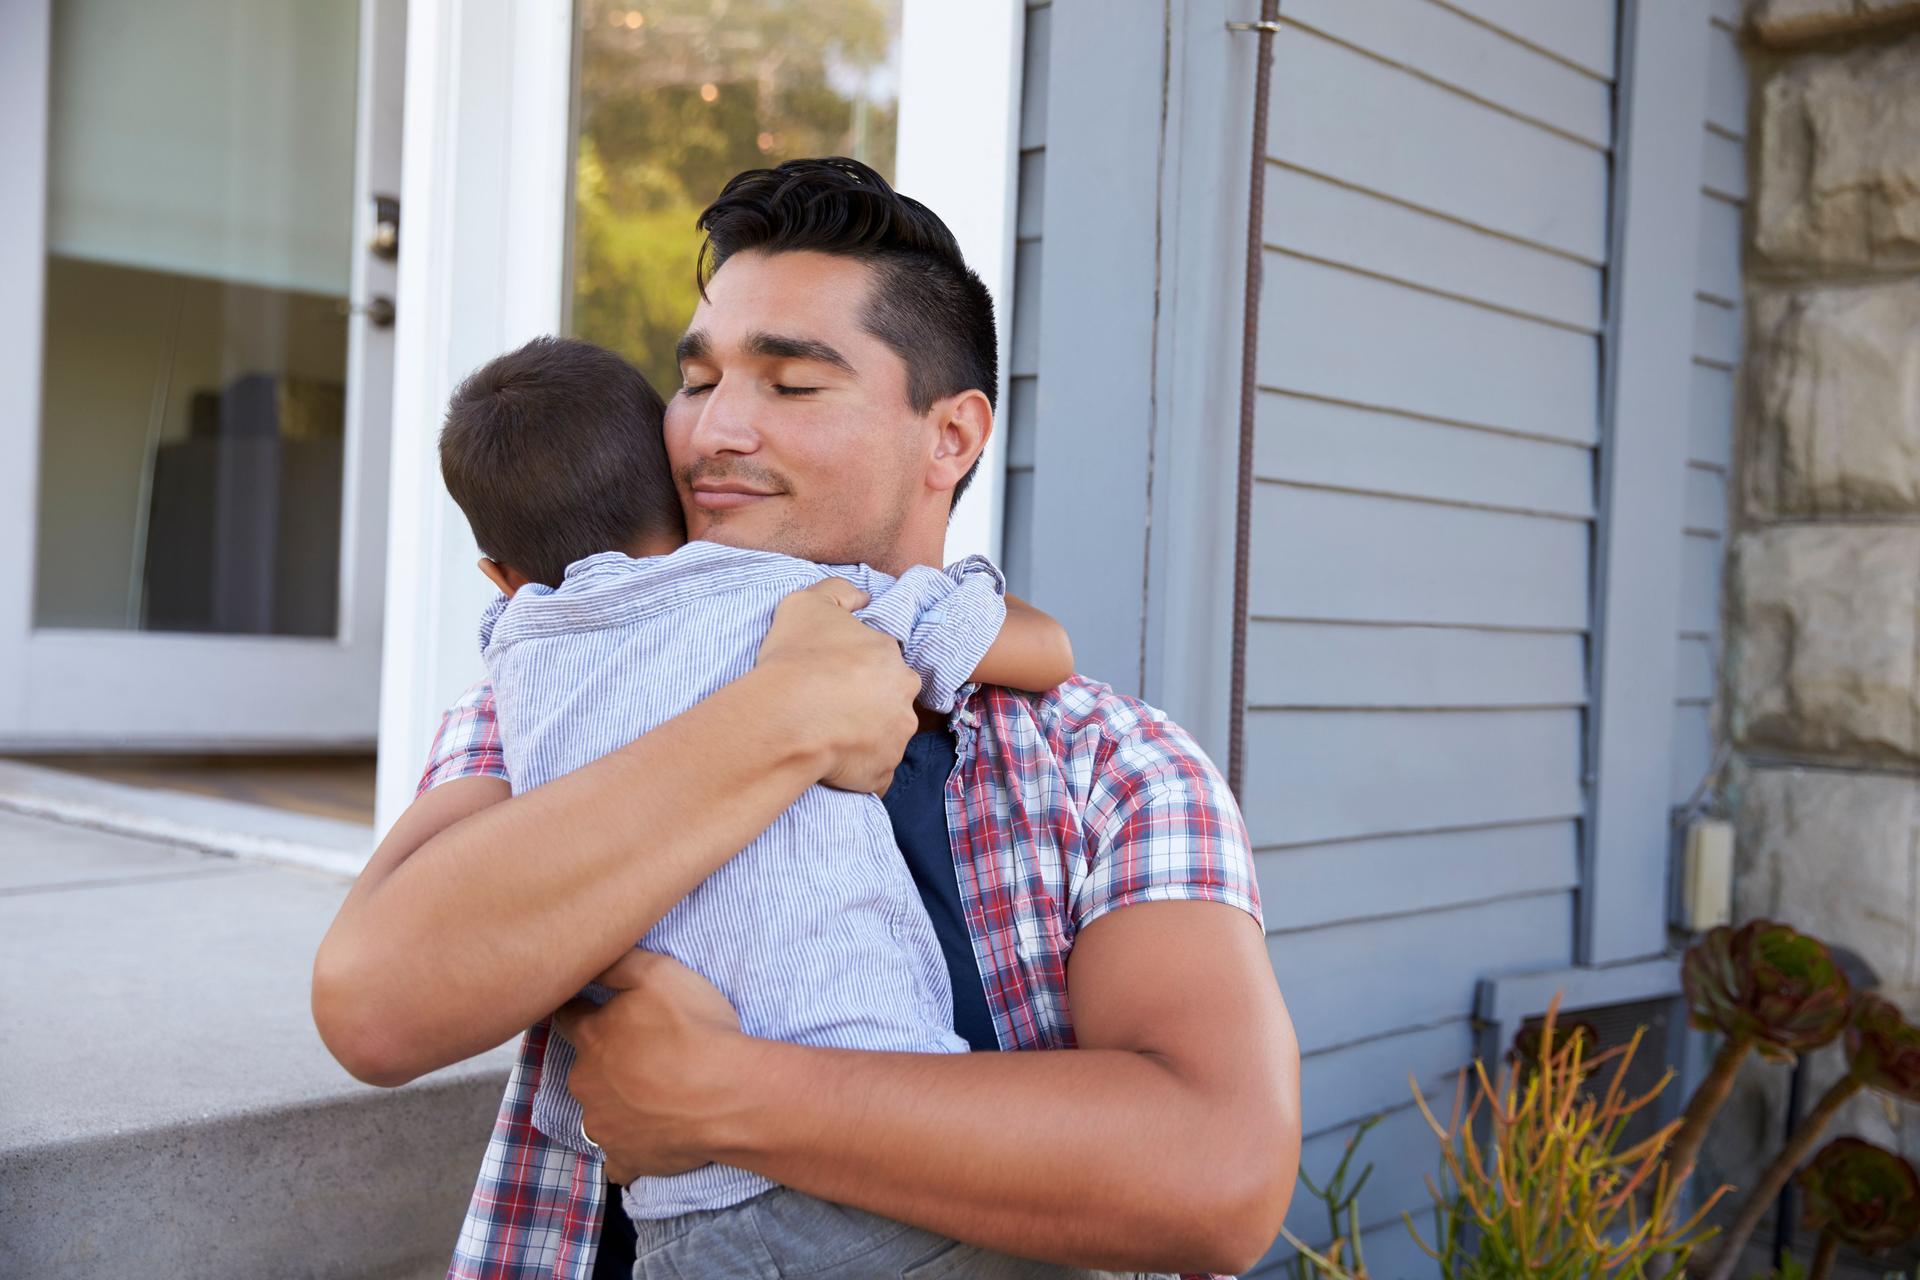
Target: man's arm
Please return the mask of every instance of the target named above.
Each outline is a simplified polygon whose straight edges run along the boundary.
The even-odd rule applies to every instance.
[[[349,894],[316,956],[312,994],[315,1022],[330,1050],[358,1079],[391,1086],[499,1044],[550,1012],[625,951],[672,906],[755,837],[808,786],[819,781],[868,791],[883,790],[916,723],[911,704],[919,686],[893,642],[850,618],[865,597],[844,581],[828,580],[782,602],[753,672],[617,752],[516,798],[498,779],[460,779],[429,790],[397,822]]]
[[[642,1152],[664,1169],[715,1160],[750,1169],[799,1190],[1002,1251],[1084,1267],[1239,1272],[1254,1263],[1276,1235],[1291,1194],[1299,1154],[1298,1053],[1257,922],[1236,906],[1204,901],[1139,902],[1100,916],[1078,934],[1067,971],[1078,1051],[916,1055],[818,1049],[742,1037],[678,966],[653,965],[661,990],[628,992],[598,1011],[569,1008],[562,1025],[580,1051],[569,1080],[618,1178],[625,1152]]]

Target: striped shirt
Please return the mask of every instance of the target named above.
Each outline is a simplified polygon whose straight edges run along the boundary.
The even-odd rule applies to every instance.
[[[1148,901],[1205,900],[1230,904],[1259,919],[1260,908],[1245,826],[1222,778],[1191,738],[1154,708],[1078,676],[1046,694],[1030,695],[994,687],[963,689],[948,725],[956,735],[957,762],[946,788],[947,821],[968,929],[1001,1050],[1069,1050],[1076,1044],[1067,993],[1067,962],[1078,931],[1110,911]],[[544,1137],[532,1123],[532,1101],[540,1083],[551,1022],[543,1020],[524,1037],[452,1260],[448,1280],[589,1280],[598,1240],[605,1182],[600,1164]],[[419,790],[464,777],[507,778],[494,693],[484,681],[470,689],[443,717]]]
[[[814,785],[760,835],[670,910],[638,943],[697,970],[728,998],[748,1035],[798,1044],[925,1053],[967,1051],[953,1030],[950,982],[934,929],[877,797]],[[817,564],[771,553],[693,541],[670,555],[635,559],[610,551],[571,564],[558,590],[536,583],[496,600],[482,620],[480,633],[514,793],[530,790],[622,747],[748,671],[783,597],[830,575]],[[860,565],[835,569],[872,597],[856,616],[898,639],[931,707],[949,710],[1005,621],[1003,582],[991,564],[975,556],[945,572],[917,565],[898,580]],[[731,1166],[711,1164],[679,1175],[637,1179],[625,1189],[624,1208],[634,1219],[659,1219],[731,1206],[774,1186],[769,1179]],[[596,1154],[582,1136],[580,1106],[565,1087],[573,1052],[563,1036],[550,1037],[532,1110],[536,1129],[583,1156]],[[604,1000],[610,993],[589,987],[588,998]]]

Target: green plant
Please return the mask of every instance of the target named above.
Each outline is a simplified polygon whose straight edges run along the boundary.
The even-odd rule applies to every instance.
[[[1677,1185],[1662,1165],[1661,1154],[1679,1121],[1628,1145],[1624,1138],[1631,1121],[1664,1089],[1672,1073],[1639,1097],[1626,1094],[1627,1074],[1645,1029],[1626,1046],[1591,1054],[1597,1038],[1590,1029],[1557,1032],[1558,996],[1540,1029],[1511,1055],[1496,1084],[1479,1060],[1460,1074],[1449,1123],[1440,1123],[1415,1083],[1415,1102],[1441,1146],[1441,1176],[1428,1182],[1435,1213],[1435,1235],[1429,1243],[1408,1217],[1405,1222],[1416,1243],[1439,1263],[1444,1280],[1610,1280],[1614,1277],[1658,1278],[1678,1275],[1694,1247],[1711,1233],[1700,1225],[1718,1193],[1684,1222],[1677,1221]],[[1330,1280],[1357,1280],[1365,1275],[1351,1195],[1330,1197],[1315,1190],[1329,1205],[1335,1246],[1320,1254],[1286,1234],[1300,1254],[1299,1275],[1305,1280],[1308,1265]],[[1351,1148],[1328,1187],[1343,1192]]]
[[[1908,1022],[1893,1003],[1869,993],[1855,997],[1845,1036],[1849,1070],[1829,1087],[1749,1192],[1732,1226],[1727,1231],[1707,1280],[1731,1280],[1742,1248],[1826,1125],[1848,1100],[1863,1089],[1874,1089],[1908,1101],[1920,1101],[1920,1029]]]
[[[1846,1024],[1852,987],[1824,944],[1783,924],[1759,919],[1736,929],[1724,926],[1712,930],[1684,955],[1682,981],[1692,1025],[1724,1036],[1709,1072],[1694,1093],[1666,1158],[1676,1183],[1683,1181],[1692,1169],[1710,1123],[1729,1094],[1742,1060],[1753,1050],[1769,1059],[1791,1061],[1797,1054],[1832,1041]]]
[[[1821,1230],[1810,1280],[1828,1280],[1840,1245],[1844,1243],[1871,1254],[1899,1245],[1920,1232],[1920,1181],[1910,1163],[1895,1153],[1855,1137],[1840,1137],[1827,1144],[1796,1177],[1807,1198],[1805,1216],[1807,1224]]]
[[[1324,1253],[1312,1250],[1283,1226],[1281,1234],[1296,1250],[1294,1265],[1296,1280],[1311,1280],[1315,1273],[1369,1280],[1362,1249],[1357,1197],[1374,1169],[1369,1162],[1349,1187],[1347,1180],[1359,1143],[1382,1117],[1377,1114],[1361,1122],[1347,1141],[1340,1160],[1324,1186],[1316,1185],[1303,1168],[1299,1174],[1299,1183],[1326,1208],[1330,1243]]]
[[[1541,1029],[1535,1062],[1510,1062],[1496,1084],[1476,1061],[1474,1100],[1465,1106],[1467,1079],[1463,1072],[1449,1124],[1442,1126],[1421,1098],[1418,1104],[1442,1146],[1443,1180],[1429,1187],[1446,1224],[1433,1244],[1414,1237],[1440,1264],[1445,1280],[1588,1280],[1616,1276],[1665,1276],[1679,1274],[1692,1250],[1709,1233],[1700,1226],[1712,1198],[1685,1222],[1677,1221],[1677,1187],[1660,1159],[1678,1121],[1629,1146],[1622,1146],[1630,1121],[1666,1087],[1672,1071],[1640,1097],[1627,1096],[1625,1081],[1645,1028],[1626,1045],[1588,1057],[1589,1035],[1556,1036],[1557,996]],[[1606,1066],[1604,1087],[1588,1088],[1589,1077],[1599,1081]]]

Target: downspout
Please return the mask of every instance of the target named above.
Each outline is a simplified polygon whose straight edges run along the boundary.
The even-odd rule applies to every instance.
[[[1256,373],[1262,273],[1262,258],[1267,129],[1273,38],[1279,27],[1279,0],[1262,0],[1260,20],[1254,23],[1228,23],[1229,30],[1258,32],[1258,41],[1250,170],[1239,426],[1231,664],[1228,785],[1237,799],[1243,794],[1246,697],[1246,651],[1249,604],[1250,527],[1255,438]]]

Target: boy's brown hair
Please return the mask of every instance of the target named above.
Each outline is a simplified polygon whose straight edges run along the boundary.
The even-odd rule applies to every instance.
[[[599,552],[628,549],[643,537],[684,536],[683,515],[663,442],[664,401],[638,369],[612,351],[574,339],[541,336],[470,373],[452,395],[438,446],[444,483],[468,519],[482,553],[530,580],[558,588],[569,564]]]

